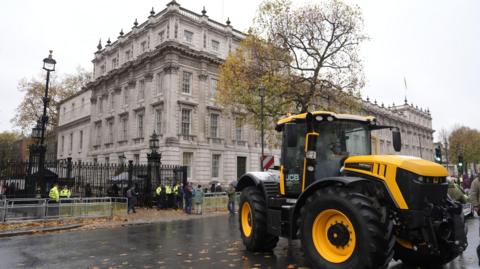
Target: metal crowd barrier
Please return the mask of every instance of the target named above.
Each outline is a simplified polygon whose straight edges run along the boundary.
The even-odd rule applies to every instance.
[[[62,219],[73,218],[106,217],[110,217],[127,214],[127,199],[122,197],[103,197],[99,198],[63,198],[56,202],[50,199],[26,198],[4,199],[0,201],[0,219],[2,222],[11,221],[34,220]]]
[[[224,192],[217,192],[213,193],[205,193],[204,200],[203,198],[202,211],[205,212],[215,212],[228,211],[228,195]],[[235,201],[235,205],[236,211],[238,211],[239,197],[240,193],[237,193],[236,196]],[[195,202],[193,202],[192,207],[193,207],[192,211],[195,212]]]

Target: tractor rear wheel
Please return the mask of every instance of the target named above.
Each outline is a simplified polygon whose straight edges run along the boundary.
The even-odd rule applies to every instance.
[[[277,236],[274,236],[267,233],[267,207],[264,197],[257,187],[247,187],[242,192],[240,197],[239,212],[239,223],[241,236],[244,244],[249,251],[262,252],[270,251],[274,249],[279,239]]]
[[[393,256],[394,239],[392,222],[386,215],[386,211],[381,209],[378,202],[373,198],[345,187],[336,187],[332,186],[318,190],[309,197],[301,210],[301,216],[299,222],[300,237],[304,252],[314,268],[349,269],[373,269],[386,268]]]

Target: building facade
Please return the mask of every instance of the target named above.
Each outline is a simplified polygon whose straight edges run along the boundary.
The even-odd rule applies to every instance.
[[[140,24],[135,20],[132,30],[126,34],[122,31],[115,42],[108,40],[104,48],[99,44],[93,60],[93,79],[82,92],[60,104],[60,118],[58,140],[58,158],[71,157],[76,160],[106,163],[132,160],[137,163],[145,163],[149,147],[149,139],[153,132],[159,135],[163,164],[178,164],[188,166],[188,179],[196,182],[207,183],[214,179],[226,183],[234,180],[243,173],[260,169],[261,144],[259,131],[247,124],[241,111],[228,111],[217,105],[214,100],[218,76],[218,68],[230,52],[234,50],[245,35],[232,27],[229,20],[224,24],[211,20],[204,9],[199,15],[184,8],[172,0],[163,11],[156,13],[152,10],[147,21]],[[431,116],[408,105],[392,109],[385,108],[362,100],[363,113],[377,116],[380,123],[400,126],[406,143],[402,153],[420,156],[414,138],[419,134],[424,144],[424,158],[430,159],[426,152],[432,148]],[[378,140],[378,153],[391,153],[391,134],[381,131],[376,136]],[[264,153],[275,156],[275,164],[279,163],[280,150],[267,147]],[[87,100],[84,110],[75,110],[79,102],[83,104]]]
[[[414,156],[420,157],[427,160],[434,160],[433,132],[432,125],[432,118],[429,110],[420,109],[412,104],[408,104],[407,100],[401,105],[396,105],[386,106],[375,101],[371,102],[368,97],[367,100],[362,100],[361,114],[375,116],[379,124],[399,127],[402,139],[402,148],[401,152],[395,152],[393,148],[391,131],[387,129],[373,131],[372,136],[372,152],[379,154],[394,154]]]
[[[57,138],[57,159],[62,159],[71,158],[75,161],[85,161],[88,159],[87,155],[89,148],[90,129],[91,97],[91,90],[82,90],[81,92],[69,98],[62,101],[58,107],[59,119]]]

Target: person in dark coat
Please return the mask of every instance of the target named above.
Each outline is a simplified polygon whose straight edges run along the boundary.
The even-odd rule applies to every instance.
[[[138,193],[136,189],[136,187],[135,185],[128,189],[126,194],[127,196],[128,202],[128,206],[127,215],[131,211],[134,213],[136,213],[135,208],[137,201]]]
[[[92,191],[91,186],[88,182],[85,187],[85,197],[92,197]]]
[[[193,188],[191,183],[188,183],[185,187],[184,192],[186,204],[185,207],[185,211],[187,214],[191,214],[192,206],[192,200],[193,192]]]

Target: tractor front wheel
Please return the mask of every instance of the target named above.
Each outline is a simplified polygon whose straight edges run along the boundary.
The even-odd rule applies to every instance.
[[[392,224],[389,218],[383,214],[378,202],[373,198],[344,187],[327,187],[317,191],[308,198],[301,210],[301,216],[299,221],[300,237],[304,252],[314,268],[349,269],[373,269],[386,268],[393,255],[394,237],[392,231]]]
[[[279,239],[277,236],[274,236],[267,233],[267,208],[265,199],[261,192],[255,187],[247,187],[242,192],[240,197],[239,218],[240,233],[244,244],[249,251],[258,252],[263,252],[270,251],[274,249]]]

